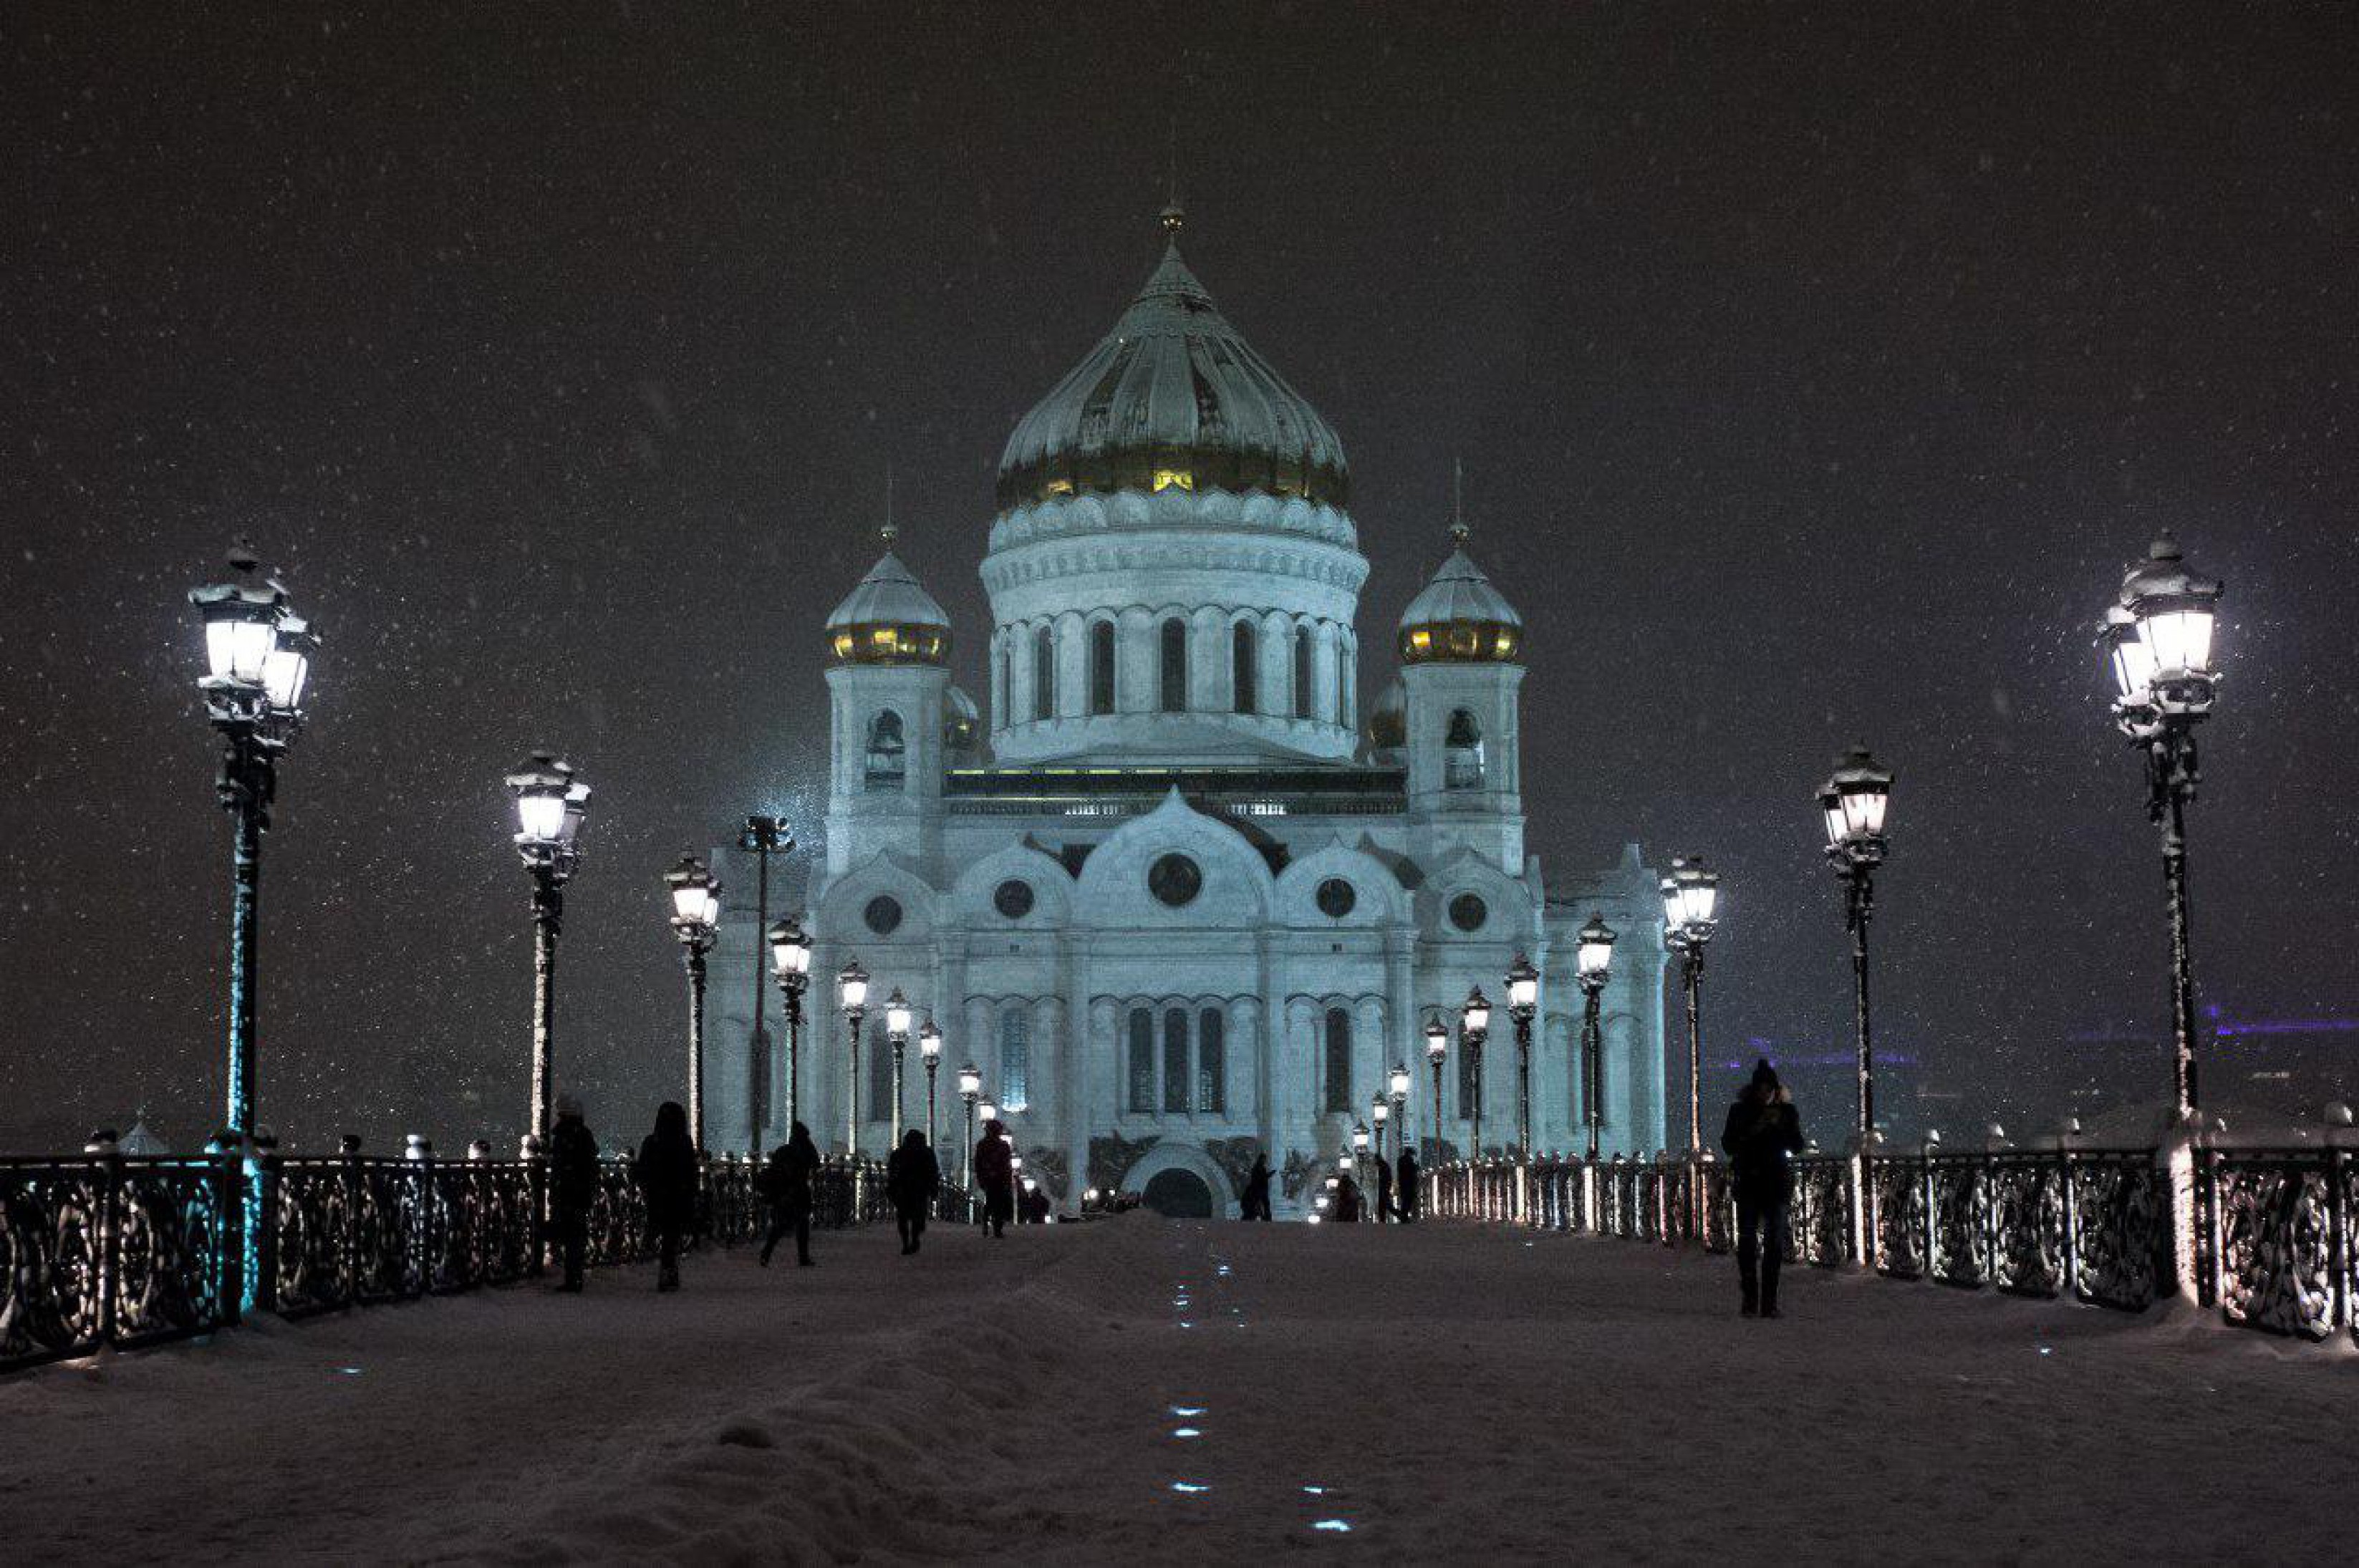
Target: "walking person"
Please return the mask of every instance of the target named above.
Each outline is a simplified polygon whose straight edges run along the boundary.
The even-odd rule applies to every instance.
[[[1335,1222],[1343,1224],[1357,1224],[1363,1219],[1363,1196],[1358,1184],[1348,1174],[1339,1178],[1332,1212]]]
[[[929,1212],[941,1183],[939,1162],[921,1131],[910,1128],[887,1160],[886,1193],[894,1208],[904,1257],[918,1252]]]
[[[1390,1163],[1379,1155],[1373,1162],[1375,1178],[1375,1219],[1379,1225],[1386,1223],[1397,1217],[1395,1194],[1395,1176]]]
[[[1397,1159],[1396,1205],[1399,1221],[1404,1224],[1413,1223],[1418,1218],[1420,1200],[1420,1173],[1419,1162],[1413,1150],[1404,1147]]]
[[[814,1263],[810,1252],[814,1177],[821,1165],[821,1157],[806,1124],[799,1120],[793,1123],[788,1141],[773,1151],[760,1180],[770,1210],[766,1237],[758,1256],[759,1266],[766,1268],[779,1240],[791,1233],[795,1240],[798,1265],[808,1267]]]
[[[1788,1233],[1788,1211],[1795,1184],[1791,1159],[1806,1147],[1796,1108],[1771,1065],[1760,1058],[1744,1094],[1730,1107],[1721,1141],[1730,1159],[1738,1219],[1738,1258],[1744,1316],[1774,1319],[1781,1315],[1777,1303],[1779,1276]]]
[[[658,1292],[676,1291],[679,1285],[679,1257],[683,1240],[692,1226],[701,1174],[701,1161],[690,1135],[685,1108],[677,1102],[666,1101],[658,1108],[653,1130],[641,1143],[633,1170],[645,1198],[649,1227],[658,1242]]]
[[[589,1214],[597,1195],[599,1146],[584,1121],[581,1100],[570,1095],[560,1095],[555,1101],[556,1118],[549,1139],[548,1180],[550,1224],[562,1268],[561,1292],[582,1292]]]
[[[973,1155],[973,1178],[984,1199],[984,1222],[993,1238],[1003,1238],[1005,1227],[1012,1219],[1014,1204],[1013,1150],[1003,1123],[995,1119],[987,1121]]]
[[[1272,1176],[1266,1155],[1257,1154],[1240,1198],[1240,1219],[1246,1221],[1268,1221],[1272,1218],[1270,1190]]]

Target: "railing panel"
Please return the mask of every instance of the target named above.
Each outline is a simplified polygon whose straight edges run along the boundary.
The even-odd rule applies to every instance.
[[[2082,1301],[2130,1310],[2141,1310],[2157,1298],[2169,1275],[2169,1209],[2162,1174],[2150,1150],[2122,1152],[2075,1152],[2071,1162],[2075,1292]]]
[[[1876,1268],[1892,1278],[1913,1280],[1924,1277],[1930,1264],[1925,1252],[1928,1218],[1925,1162],[1916,1157],[1872,1157],[1869,1178],[1876,1195]]]
[[[1990,1271],[1986,1162],[1982,1155],[1945,1156],[1930,1158],[1929,1184],[1932,1214],[1930,1275],[1940,1282],[1975,1290],[1989,1282]]]
[[[2053,1298],[2067,1285],[2067,1165],[2062,1153],[2027,1152],[1995,1154],[1989,1159],[1986,1179],[1990,1207],[1989,1270],[1992,1281],[2003,1292]]]
[[[2319,1152],[2216,1153],[2212,1156],[2222,1243],[2221,1310],[2228,1323],[2320,1340],[2333,1331],[2336,1292],[2334,1275],[2335,1227],[2332,1156]]]

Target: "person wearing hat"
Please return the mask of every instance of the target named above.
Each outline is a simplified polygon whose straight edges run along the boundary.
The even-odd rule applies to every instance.
[[[1014,1203],[1013,1149],[1003,1122],[996,1119],[987,1120],[973,1156],[973,1178],[984,1199],[984,1222],[994,1238],[1004,1238],[1004,1227],[1013,1217]]]
[[[1787,1217],[1795,1184],[1791,1160],[1806,1147],[1797,1111],[1772,1065],[1760,1058],[1745,1092],[1729,1109],[1721,1142],[1730,1158],[1738,1219],[1738,1255],[1743,1316],[1774,1319],[1781,1315],[1777,1303],[1779,1276],[1788,1233]]]
[[[551,1227],[563,1269],[560,1291],[579,1293],[583,1288],[583,1268],[589,1213],[597,1196],[599,1145],[585,1123],[581,1100],[571,1095],[560,1095],[555,1101],[556,1119],[549,1138],[548,1182]]]

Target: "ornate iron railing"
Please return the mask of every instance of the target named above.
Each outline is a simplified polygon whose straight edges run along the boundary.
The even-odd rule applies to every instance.
[[[1872,1152],[1864,1158],[1811,1153],[1794,1159],[1786,1252],[1788,1261],[1822,1267],[1865,1266],[1889,1277],[2138,1311],[2182,1288],[2218,1308],[2224,1323],[2317,1340],[2343,1331],[2359,1339],[2359,1139],[2339,1129],[2317,1145],[2292,1148],[2090,1149],[2068,1139],[2032,1148],[1998,1141],[1979,1152]],[[1721,1252],[1731,1250],[1736,1224],[1734,1185],[1723,1162],[1669,1154],[1588,1161],[1554,1155],[1533,1164],[1524,1225]],[[1516,1171],[1511,1161],[1454,1162],[1429,1173],[1426,1208],[1438,1218],[1515,1222]]]
[[[362,1156],[354,1143],[332,1156],[217,1155],[154,1159],[100,1152],[68,1158],[0,1158],[0,1370],[210,1331],[237,1322],[249,1308],[293,1317],[515,1282],[540,1272],[548,1254],[546,1169],[540,1161],[440,1160],[419,1139],[405,1157]],[[652,1254],[645,1202],[625,1160],[602,1161],[588,1224],[591,1260],[599,1265],[636,1261]],[[699,1234],[726,1246],[761,1238],[767,1217],[751,1162],[723,1156],[707,1162],[699,1206]],[[873,1223],[889,1212],[879,1164],[833,1161],[820,1173],[813,1223],[830,1227]],[[963,1216],[971,1209],[964,1191],[946,1188],[940,1212]],[[249,1249],[232,1249],[241,1208],[251,1217]]]

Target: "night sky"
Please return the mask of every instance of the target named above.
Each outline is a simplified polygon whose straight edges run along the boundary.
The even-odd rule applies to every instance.
[[[2350,627],[2359,579],[2357,16],[2345,6],[1382,5],[620,6],[255,6],[0,19],[0,518],[8,604],[0,639],[0,1147],[60,1147],[142,1107],[182,1147],[220,1120],[228,848],[186,593],[248,532],[328,639],[264,864],[261,1118],[296,1146],[515,1135],[526,1107],[529,922],[501,773],[537,743],[565,749],[597,791],[560,960],[561,1076],[619,1132],[679,1087],[680,978],[658,875],[755,806],[788,812],[816,842],[826,725],[819,622],[869,562],[889,461],[909,560],[958,622],[960,679],[978,693],[995,461],[1012,422],[1103,332],[1153,265],[1173,144],[1192,264],[1234,320],[1342,434],[1364,553],[1363,690],[1381,688],[1397,611],[1444,552],[1451,459],[1463,457],[1474,552],[1535,623],[1525,702],[1531,846],[1560,879],[1640,839],[1656,863],[1694,848],[1726,875],[1706,1006],[1716,1060],[1843,1048],[1849,968],[1812,793],[1841,744],[1862,737],[1900,774],[1877,923],[1882,1038],[1954,1123],[1997,1114],[2052,1127],[2060,1091],[2099,1072],[2167,1089],[2164,903],[2137,762],[2110,729],[2093,622],[2158,527],[2227,583],[2223,689],[2191,832],[2200,985],[2231,1024],[2359,1016],[2358,695]],[[2359,1032],[2223,1039],[2221,1053],[2290,1042],[2359,1059]],[[1833,1073],[1805,1114],[1834,1130]]]

